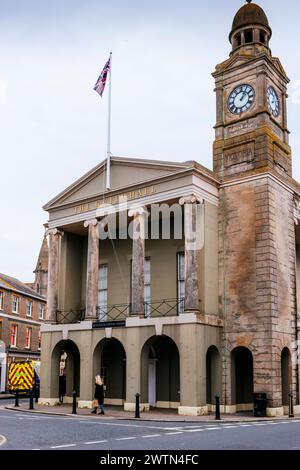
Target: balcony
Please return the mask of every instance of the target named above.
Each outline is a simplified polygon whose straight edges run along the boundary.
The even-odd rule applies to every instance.
[[[144,310],[143,314],[144,318],[152,318],[176,316],[180,313],[184,311],[184,299],[165,299],[149,302],[144,302]],[[125,319],[130,316],[131,308],[130,302],[125,304],[120,304],[100,306],[97,307],[97,324],[108,323],[117,326],[125,326]],[[66,311],[56,310],[56,324],[65,323],[78,323],[85,320],[85,309],[80,310],[70,310]]]

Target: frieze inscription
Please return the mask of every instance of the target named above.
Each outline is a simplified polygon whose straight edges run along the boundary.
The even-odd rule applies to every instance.
[[[224,153],[225,161],[225,167],[227,168],[236,165],[244,164],[248,164],[253,162],[255,157],[255,151],[254,142],[249,142],[249,143],[225,150],[225,155]]]

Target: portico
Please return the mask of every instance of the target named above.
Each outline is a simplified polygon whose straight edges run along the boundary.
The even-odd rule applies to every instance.
[[[194,162],[174,168],[160,162],[152,165],[160,168],[164,175],[141,184],[141,189],[132,189],[132,181],[120,190],[112,188],[110,200],[116,204],[101,203],[101,198],[91,201],[88,191],[82,200],[76,199],[71,213],[67,193],[48,205],[50,216],[48,234],[50,240],[48,289],[50,302],[47,321],[43,334],[45,361],[60,341],[72,341],[78,348],[80,356],[80,406],[90,405],[93,392],[93,376],[98,373],[106,374],[107,388],[106,401],[115,404],[124,404],[125,409],[133,409],[135,393],[141,393],[142,407],[149,410],[149,390],[154,387],[151,403],[153,407],[153,396],[157,397],[155,406],[178,408],[180,413],[197,414],[207,411],[205,383],[201,389],[206,367],[206,351],[211,346],[219,347],[221,321],[217,312],[217,211],[218,205],[217,182],[209,173]],[[169,382],[160,365],[162,358],[167,361],[164,367],[168,368],[168,361],[174,361],[174,355],[178,354],[177,377]],[[49,383],[41,393],[41,401],[53,401],[55,388]],[[112,162],[112,179],[121,166],[129,166],[128,160],[114,158]],[[119,366],[106,360],[104,351],[113,351],[114,347],[121,361]],[[112,368],[122,371],[122,390],[114,382]],[[189,388],[192,382],[199,391],[192,396]],[[195,362],[191,363],[191,348],[196,348]],[[130,163],[134,169],[145,162],[135,161]],[[105,167],[95,169],[95,179]],[[169,360],[160,351],[171,351]],[[125,200],[124,194],[133,196],[129,202]],[[152,188],[145,192],[142,187]]]

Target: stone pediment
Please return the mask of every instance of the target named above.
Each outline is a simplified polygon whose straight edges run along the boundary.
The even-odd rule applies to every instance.
[[[250,56],[245,54],[240,54],[234,56],[223,62],[222,63],[217,65],[216,68],[215,73],[214,71],[213,76],[217,75],[221,72],[224,72],[231,69],[245,64],[252,61],[254,56]]]
[[[136,184],[145,183],[159,177],[165,176],[182,171],[192,166],[191,162],[187,163],[166,162],[142,159],[130,159],[118,157],[111,157],[111,185],[110,192],[118,189],[130,187]],[[66,189],[66,190],[59,194],[44,206],[44,209],[48,211],[64,205],[78,202],[89,198],[101,196],[108,193],[105,188],[106,174],[106,160],[105,160]]]

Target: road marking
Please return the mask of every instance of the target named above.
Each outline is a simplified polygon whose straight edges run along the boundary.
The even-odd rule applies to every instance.
[[[77,445],[78,444],[66,444],[64,445],[52,446],[49,448],[54,449],[68,447],[73,447]]]
[[[105,425],[111,426],[126,427],[132,427],[141,428],[152,429],[165,430],[169,431],[181,429],[183,427],[177,427],[179,426],[173,427],[151,426],[143,425],[116,423],[105,422],[101,420],[101,422],[91,421],[78,421],[82,424],[86,424]]]
[[[185,431],[178,431],[176,432],[170,432],[164,434],[166,435],[174,435],[181,434]]]
[[[196,432],[204,431],[208,430],[203,428],[202,429],[200,428],[198,429],[192,429],[184,431],[186,432]]]
[[[140,436],[143,438],[147,438],[158,437],[162,435],[160,434],[154,434],[150,435],[146,435]]]
[[[222,428],[220,427],[209,427],[211,428],[206,428],[207,431],[212,430],[218,430]]]
[[[136,437],[125,437],[123,438],[116,438],[115,440],[119,441],[128,440],[136,439]]]
[[[38,448],[35,448],[31,450],[36,451],[42,450]]]
[[[85,442],[82,444],[88,445],[92,444],[105,443],[109,441],[105,440],[100,440],[98,441],[93,441]]]
[[[236,428],[240,426],[235,425],[223,425],[222,428],[225,429]]]

